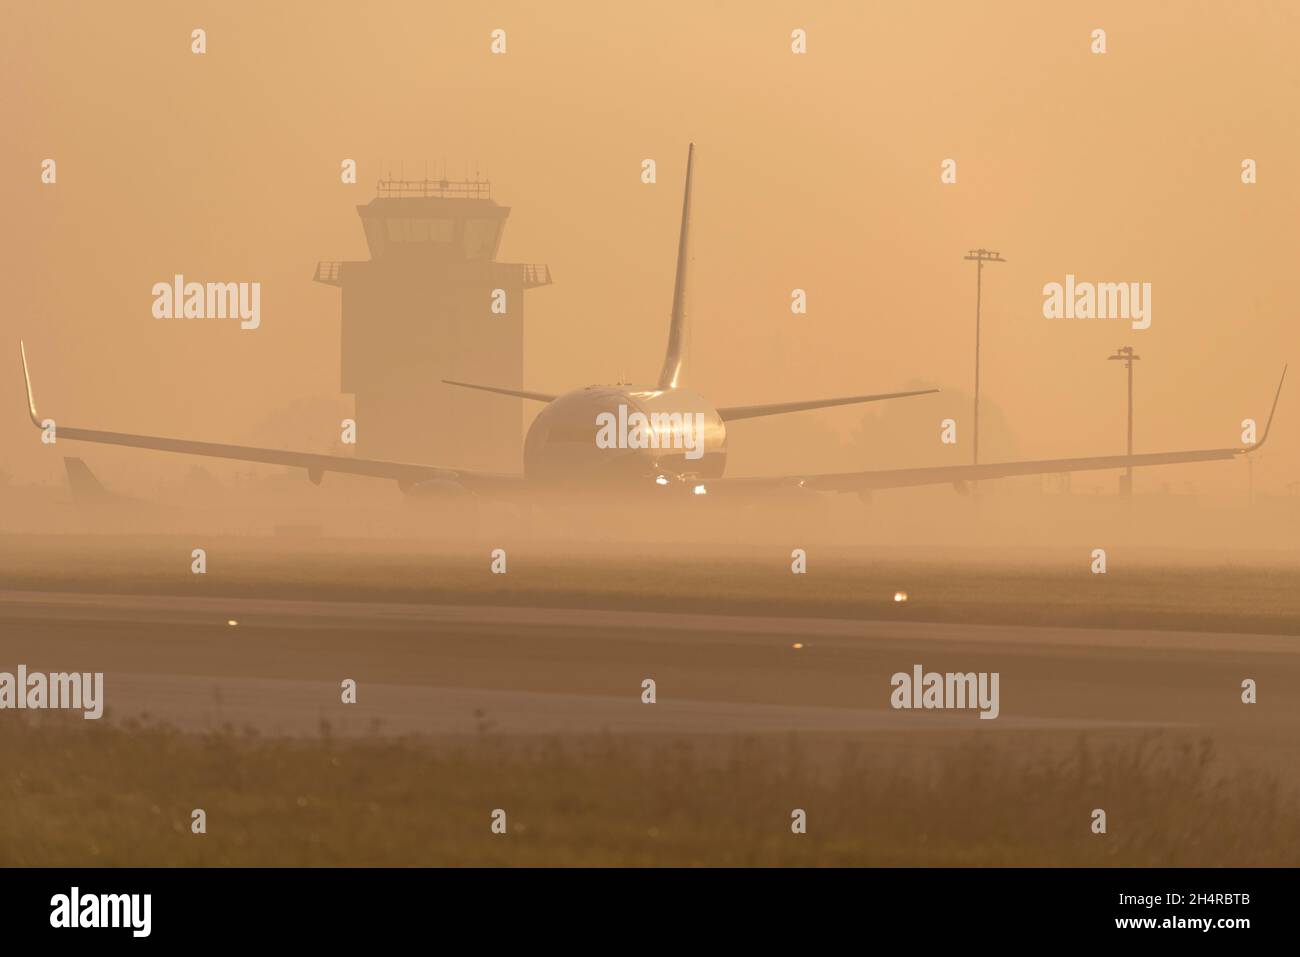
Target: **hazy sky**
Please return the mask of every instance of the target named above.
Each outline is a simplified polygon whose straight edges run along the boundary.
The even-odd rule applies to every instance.
[[[961,257],[976,245],[1001,250],[1009,262],[985,269],[983,390],[1008,431],[984,441],[1030,457],[1122,451],[1124,373],[1105,357],[1124,344],[1138,348],[1138,450],[1237,445],[1243,417],[1264,418],[1283,361],[1298,360],[1300,103],[1300,7],[1294,3],[667,2],[565,3],[42,3],[11,10],[0,38],[4,296],[4,469],[20,480],[56,479],[62,468],[23,415],[16,339],[26,338],[42,410],[63,424],[241,441],[270,413],[301,399],[338,396],[339,290],[310,281],[317,260],[367,258],[355,205],[369,201],[382,170],[487,172],[497,200],[512,207],[500,258],[550,264],[556,284],[527,294],[526,387],[548,391],[657,373],[665,338],[686,143],[698,143],[690,383],[722,405],[896,389],[921,381],[950,391],[911,414],[926,443],[937,440],[938,415],[966,416],[972,369],[974,271]],[[763,472],[895,462],[888,449],[791,453],[776,440],[817,434],[849,442],[870,411],[849,408],[736,426],[732,467]],[[151,285],[178,272],[197,280],[262,282],[262,327],[153,319]],[[1042,287],[1070,273],[1082,280],[1152,283],[1152,327],[1134,332],[1125,321],[1044,319]],[[1276,487],[1297,478],[1300,369],[1296,370],[1258,479]],[[161,469],[162,454],[103,449],[94,454],[118,468]],[[1241,462],[1173,470],[1179,477],[1244,483]],[[361,183],[339,183],[342,159],[357,159]],[[808,290],[808,315],[790,315],[790,291]],[[42,159],[58,160],[58,184],[40,183]],[[659,183],[640,183],[642,159],[659,162]],[[507,30],[507,54],[488,52],[492,29]],[[792,29],[807,30],[808,54],[791,54]],[[1258,161],[1258,184],[1242,185],[1242,159]],[[207,30],[208,53],[189,52],[194,27]],[[939,182],[943,159],[957,160],[957,184]],[[1090,53],[1092,29],[1106,29],[1107,53]]]

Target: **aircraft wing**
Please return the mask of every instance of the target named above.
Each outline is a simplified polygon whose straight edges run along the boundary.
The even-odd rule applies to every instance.
[[[313,482],[319,483],[325,472],[347,473],[396,480],[403,489],[428,481],[444,482],[460,486],[468,491],[488,493],[509,491],[522,485],[523,476],[501,473],[491,473],[417,464],[198,441],[63,426],[55,421],[55,440],[74,440],[236,460],[303,468]],[[20,342],[29,416],[37,428],[44,428],[35,404],[24,347]]]
[[[952,483],[960,487],[967,482],[1015,476],[1141,467],[1231,459],[1254,451],[1263,446],[1267,438],[1286,372],[1285,367],[1262,436],[1254,446],[1227,448],[1042,460],[1033,460],[983,464],[764,477],[718,478],[705,483],[710,493],[755,492],[789,488],[826,492],[857,492],[883,489]]]
[[[741,406],[720,407],[716,410],[723,421],[729,421],[844,405],[870,402],[939,392],[938,388],[880,394],[862,395],[814,400]]]

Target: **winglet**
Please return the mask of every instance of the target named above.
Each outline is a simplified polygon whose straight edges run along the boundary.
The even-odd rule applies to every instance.
[[[1282,388],[1285,378],[1288,366],[1284,367],[1266,423],[1262,437],[1251,447],[1242,449],[1242,453],[1249,453],[1258,450],[1267,440]]]
[[[41,421],[37,412],[33,394],[25,351],[25,344],[20,339],[20,348],[26,392],[29,415],[34,425],[41,428]]]

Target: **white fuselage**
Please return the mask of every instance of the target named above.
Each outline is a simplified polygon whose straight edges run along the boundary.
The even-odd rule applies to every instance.
[[[621,386],[590,386],[563,394],[545,406],[530,426],[524,443],[524,471],[529,482],[548,486],[604,488],[691,482],[721,477],[726,459],[726,427],[715,408],[697,393],[688,390]]]

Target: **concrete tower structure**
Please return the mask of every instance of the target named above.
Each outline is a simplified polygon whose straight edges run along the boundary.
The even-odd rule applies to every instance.
[[[318,262],[314,280],[342,288],[341,391],[355,395],[358,457],[508,471],[519,469],[522,408],[519,399],[447,386],[443,378],[522,389],[524,290],[552,283],[548,266],[495,261],[509,209],[492,201],[487,181],[383,180],[376,197],[358,209],[370,252],[369,261]]]

